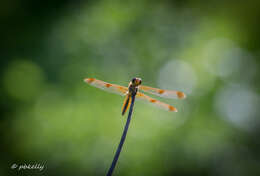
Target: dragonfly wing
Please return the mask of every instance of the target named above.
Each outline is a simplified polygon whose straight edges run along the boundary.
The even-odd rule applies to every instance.
[[[104,90],[109,92],[118,94],[123,96],[127,94],[128,90],[128,88],[123,86],[120,86],[115,84],[111,84],[100,80],[98,80],[94,78],[86,78],[84,81],[89,84],[93,86]]]
[[[155,88],[150,87],[141,85],[139,87],[140,91],[141,90],[155,95],[166,98],[181,99],[185,98],[186,96],[183,92],[171,90],[166,90]]]
[[[142,100],[146,102],[148,102],[162,109],[169,111],[177,112],[177,109],[174,107],[168,104],[161,102],[146,95],[142,93],[138,92],[136,95],[136,97],[138,100]]]

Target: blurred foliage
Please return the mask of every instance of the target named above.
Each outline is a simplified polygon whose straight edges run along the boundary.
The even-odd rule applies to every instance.
[[[1,144],[0,175],[104,175],[108,169],[121,135],[126,118],[121,116],[121,107],[123,98],[86,85],[82,80],[87,77],[92,77],[109,82],[127,86],[132,77],[142,77],[144,85],[184,91],[188,95],[186,100],[162,100],[177,107],[179,113],[169,113],[140,102],[136,102],[130,129],[114,175],[229,175],[243,176],[248,175],[260,175],[260,143],[258,139],[260,132],[259,108],[260,102],[259,94],[260,82],[259,77],[260,37],[259,33],[260,1],[196,1],[192,0],[178,1],[150,1],[146,0],[121,1],[117,0],[85,1],[6,1],[1,1],[0,11],[1,31],[1,62],[0,67],[1,113],[0,124]],[[32,164],[39,163],[45,166],[44,171],[10,169],[13,163],[19,164]]]

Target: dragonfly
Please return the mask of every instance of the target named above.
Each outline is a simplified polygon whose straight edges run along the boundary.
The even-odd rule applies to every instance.
[[[160,97],[174,99],[184,99],[186,96],[183,92],[174,90],[167,90],[141,85],[143,79],[139,78],[133,78],[129,83],[128,87],[122,86],[115,84],[108,83],[94,78],[87,78],[83,80],[90,85],[101,89],[106,91],[124,96],[125,96],[124,102],[122,108],[122,114],[123,116],[129,107],[133,93],[134,94],[137,100],[142,100],[149,103],[154,105],[159,108],[169,111],[173,112],[177,112],[177,108],[153,98],[138,91],[140,90],[144,92],[152,94]]]

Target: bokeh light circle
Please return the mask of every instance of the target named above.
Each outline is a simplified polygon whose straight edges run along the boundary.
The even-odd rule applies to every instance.
[[[239,128],[246,130],[252,130],[256,127],[257,121],[259,122],[260,121],[256,118],[259,113],[259,108],[258,108],[260,104],[259,97],[256,93],[249,88],[245,86],[239,85],[229,85],[221,90],[216,94],[215,101],[215,108],[217,111],[221,116],[222,117],[233,125]]]
[[[3,82],[5,89],[9,96],[19,100],[30,100],[39,95],[39,93],[43,88],[44,75],[40,67],[39,67],[34,63],[30,61],[26,60],[17,60],[12,62],[6,70],[4,75]]]
[[[197,77],[191,65],[188,63],[184,61],[180,60],[171,60],[163,66],[160,71],[158,79],[158,83],[160,88],[169,89],[173,89],[185,92],[186,94],[190,94],[192,91],[196,86],[197,81]]]

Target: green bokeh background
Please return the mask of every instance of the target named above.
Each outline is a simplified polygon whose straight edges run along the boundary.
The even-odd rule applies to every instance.
[[[144,85],[184,91],[187,95],[186,100],[163,100],[179,108],[179,113],[172,113],[161,110],[140,102],[136,102],[132,120],[126,141],[114,174],[130,176],[143,175],[194,175],[233,176],[260,175],[260,160],[259,143],[260,125],[259,114],[260,100],[259,96],[260,86],[259,81],[260,35],[259,31],[260,1],[195,1],[191,0],[177,1],[164,0],[160,1],[137,0],[127,1],[111,0],[89,1],[42,1],[20,0],[9,1],[5,0],[0,2],[1,38],[0,91],[1,107],[0,128],[1,140],[0,175],[104,175],[108,169],[121,136],[126,118],[121,116],[122,97],[91,87],[82,81],[87,77],[93,77],[109,82],[127,86],[132,77],[141,77]],[[10,168],[14,162],[18,165],[29,164],[40,164],[46,167],[42,170],[19,170]]]

